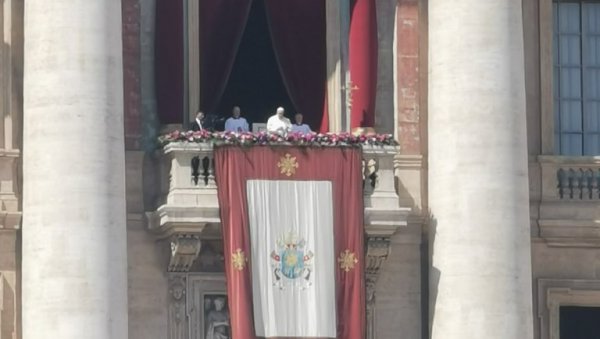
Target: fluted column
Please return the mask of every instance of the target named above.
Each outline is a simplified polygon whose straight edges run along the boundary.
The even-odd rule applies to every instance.
[[[429,0],[429,200],[431,212],[429,235],[432,242],[432,266],[430,271],[431,335],[432,339],[507,338],[532,339],[532,301],[528,187],[522,13],[520,0]]]
[[[125,186],[121,12],[121,2],[114,0],[53,0],[49,1],[25,1],[25,28],[23,210],[22,271],[23,339],[59,338],[64,339],[127,339],[127,271],[125,213]]]

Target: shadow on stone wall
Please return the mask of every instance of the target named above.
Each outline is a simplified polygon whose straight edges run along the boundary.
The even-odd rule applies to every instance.
[[[0,299],[0,338],[14,338],[15,332],[15,292],[4,276],[0,275],[0,291],[2,292],[2,296]]]
[[[434,306],[437,298],[438,286],[441,274],[439,270],[432,266],[431,260],[433,253],[433,244],[435,240],[437,225],[437,221],[429,209],[422,208],[419,206],[427,206],[425,198],[418,204],[417,204],[409,191],[403,184],[396,175],[395,182],[396,191],[399,197],[401,207],[410,207],[412,210],[411,214],[417,216],[422,216],[422,226],[420,250],[421,308],[421,338],[425,339],[430,337],[431,329],[431,325],[434,315]],[[426,178],[426,171],[422,170],[421,187],[422,197],[426,196],[427,189]]]
[[[422,338],[428,338],[431,333],[431,327],[435,314],[435,309],[434,305],[436,304],[438,292],[438,287],[441,275],[441,271],[432,265],[431,260],[433,256],[433,244],[435,240],[437,225],[437,221],[429,211],[428,221],[427,224],[429,228],[428,233],[429,242],[423,243],[428,247],[427,252],[426,270],[428,275],[428,300],[423,304],[426,304],[428,309],[424,314],[425,319],[429,319],[429,325],[423,327],[427,329],[426,336]]]

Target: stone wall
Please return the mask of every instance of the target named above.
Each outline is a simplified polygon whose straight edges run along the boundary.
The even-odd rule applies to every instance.
[[[23,110],[22,106],[23,48],[23,0],[5,0],[0,3],[0,159],[0,339],[9,339],[18,338],[20,334],[20,257],[21,188],[20,186],[21,168],[22,122]]]
[[[124,111],[125,137],[126,149],[131,150],[140,149],[141,125],[140,63],[140,29],[141,21],[139,0],[122,0],[123,59]]]
[[[550,331],[549,325],[546,321],[549,307],[546,286],[554,286],[567,290],[585,288],[596,289],[600,278],[600,244],[598,219],[600,208],[600,200],[558,199],[558,183],[554,172],[544,175],[544,167],[555,168],[597,168],[597,162],[589,158],[565,158],[553,154],[552,63],[552,2],[537,0],[524,0],[523,3],[527,124],[529,163],[530,211],[531,220],[534,330],[534,339],[548,339]],[[594,306],[600,306],[599,299]]]
[[[402,338],[421,338],[422,324],[427,319],[422,319],[421,299],[422,295],[421,270],[421,226],[417,224],[401,229],[391,240],[391,252],[386,262],[382,265],[381,272],[377,285],[376,304],[376,339],[388,339],[399,338],[399,333],[402,333]]]
[[[7,339],[17,338],[19,333],[18,322],[20,305],[19,298],[20,292],[18,288],[18,264],[17,259],[18,239],[16,235],[16,231],[12,231],[0,230],[0,339],[9,338]]]
[[[145,157],[149,156],[141,151],[127,151],[126,155],[127,209],[127,240],[128,274],[129,339],[167,339],[167,326],[168,278],[166,272],[168,260],[168,254],[165,250],[167,245],[159,241],[148,231],[144,213],[144,192],[151,192],[151,190],[144,190],[144,185],[152,184],[144,181],[147,171],[150,171],[152,167]]]

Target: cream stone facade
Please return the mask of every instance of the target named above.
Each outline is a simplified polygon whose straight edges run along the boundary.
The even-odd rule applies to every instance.
[[[367,339],[417,338],[450,339],[475,338],[560,339],[560,306],[600,307],[600,154],[567,157],[556,150],[554,51],[555,7],[559,0],[377,0],[379,63],[375,130],[395,134],[399,147],[364,148],[367,315]],[[202,294],[225,292],[223,257],[211,144],[175,144],[156,148],[156,135],[176,127],[159,124],[155,92],[160,85],[154,79],[155,0],[56,0],[52,1],[4,0],[0,2],[0,204],[0,339],[83,338],[114,339],[203,339]],[[329,102],[331,129],[345,130],[345,38],[348,1],[327,0],[327,43],[328,91],[336,93]],[[188,64],[190,94],[199,88],[198,63]],[[190,14],[187,21],[189,33],[197,36],[198,17]],[[198,60],[199,47],[191,43],[186,51],[189,60]],[[194,156],[208,160],[198,169],[191,167]],[[192,94],[187,98],[191,113],[200,98]],[[198,1],[185,0],[193,10]]]

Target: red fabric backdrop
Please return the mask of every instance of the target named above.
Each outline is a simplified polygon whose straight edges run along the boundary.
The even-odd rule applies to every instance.
[[[224,91],[246,23],[252,0],[201,0],[200,5],[200,45],[201,91],[200,95],[201,109],[208,113],[213,113]],[[161,123],[181,123],[183,119],[183,7],[183,1],[157,0],[156,9],[156,30],[155,59],[157,98],[157,106]]]
[[[326,23],[325,0],[312,1],[298,0],[264,0],[269,21],[273,46],[284,82],[296,110],[304,114],[305,120],[313,130],[328,132],[328,119],[325,100],[326,90]],[[201,0],[200,5],[200,34],[201,90],[200,97],[201,109],[207,113],[224,113],[214,112],[221,98],[228,80],[246,24],[252,0]],[[157,0],[156,15],[156,71],[157,105],[161,123],[182,123],[183,115],[183,1]]]
[[[181,123],[183,119],[183,7],[183,1],[157,0],[156,5],[155,57],[155,66],[157,106],[158,113],[161,123]]]
[[[377,64],[378,50],[376,10],[376,5],[375,0],[355,0],[352,9],[350,28],[349,45],[349,67],[351,76],[352,86],[359,87],[352,91],[351,124],[351,128],[360,127],[374,127],[374,115],[377,79]]]
[[[251,273],[251,262],[241,271],[232,268],[231,254],[240,248],[248,257],[251,252],[246,197],[246,179],[294,180],[327,180],[332,182],[333,194],[335,252],[336,260],[340,253],[347,249],[355,253],[359,261],[356,267],[348,272],[343,271],[336,261],[337,339],[363,339],[365,332],[364,252],[363,223],[363,206],[361,164],[361,153],[359,149],[343,148],[328,148],[316,149],[260,146],[244,149],[238,147],[226,146],[215,149],[216,177],[224,242],[225,262],[232,337],[236,339],[255,339],[253,319]],[[277,163],[287,153],[296,158],[299,165],[295,174],[289,177],[280,173]]]
[[[246,24],[252,1],[253,0],[200,0],[200,47],[201,77],[200,82],[201,86],[200,101],[201,109],[210,114],[219,113],[214,112],[221,98],[228,80]]]
[[[270,27],[272,41],[281,74],[289,95],[297,111],[303,113],[305,122],[315,131],[323,130],[322,121],[328,119],[324,114],[324,109],[326,82],[326,21],[325,0],[314,1],[296,0],[265,0],[265,6]]]

